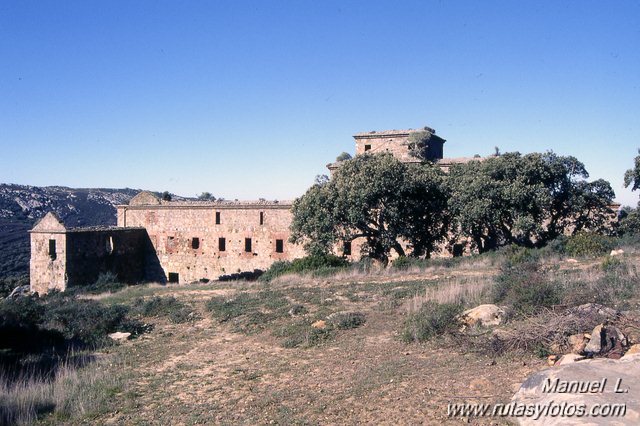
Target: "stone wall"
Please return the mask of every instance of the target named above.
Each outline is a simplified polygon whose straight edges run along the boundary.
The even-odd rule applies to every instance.
[[[356,144],[356,155],[361,155],[365,153],[389,153],[401,161],[410,162],[418,162],[416,158],[410,155],[408,142],[409,136],[413,133],[424,131],[429,131],[432,135],[426,155],[429,159],[435,161],[443,158],[443,145],[445,140],[435,135],[434,129],[418,130],[409,129],[411,130],[401,130],[375,131],[363,133],[359,133],[353,136]]]
[[[111,272],[117,275],[119,282],[134,284],[146,281],[145,266],[147,250],[151,248],[149,242],[146,231],[140,228],[119,229],[117,227],[97,230],[67,230],[66,257],[67,287],[85,285],[95,283],[101,273]]]
[[[30,236],[31,246],[30,273],[30,281],[31,291],[44,294],[53,289],[64,291],[66,287],[66,233],[64,230],[60,231],[50,231],[41,232],[31,232]],[[50,254],[50,246],[55,244],[55,248],[51,246],[53,250]]]
[[[128,206],[118,206],[118,227],[142,227],[146,229],[160,265],[168,281],[188,282],[216,279],[220,276],[256,270],[266,270],[274,261],[295,259],[305,255],[303,247],[289,243],[289,228],[292,218],[290,203],[263,202],[242,203],[234,202],[155,202],[146,194],[133,199]]]

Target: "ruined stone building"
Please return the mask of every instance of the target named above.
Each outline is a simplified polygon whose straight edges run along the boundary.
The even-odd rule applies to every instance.
[[[122,282],[135,283],[148,281],[184,283],[217,279],[222,276],[243,272],[266,269],[276,260],[290,260],[305,256],[302,247],[289,242],[289,226],[292,219],[291,202],[264,201],[242,202],[220,201],[165,201],[148,192],[141,192],[128,205],[117,206],[117,226],[102,228],[67,228],[59,218],[49,212],[31,231],[31,288],[33,292],[45,293],[51,289],[63,290],[70,286],[92,284],[103,272],[114,272]],[[355,134],[356,155],[372,152],[389,152],[402,161],[409,162],[421,161],[410,155],[409,136],[415,132],[429,132],[431,136],[426,150],[427,158],[446,170],[453,163],[469,159],[443,159],[443,146],[445,140],[436,135],[433,129],[426,128],[417,130],[399,130]],[[342,246],[339,254],[355,260],[359,255],[355,244]],[[340,164],[329,164],[329,170],[335,170]]]

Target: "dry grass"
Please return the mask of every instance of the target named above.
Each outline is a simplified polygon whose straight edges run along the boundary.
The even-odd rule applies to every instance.
[[[481,276],[472,278],[454,277],[445,282],[432,286],[426,288],[424,294],[419,294],[415,296],[407,302],[407,311],[411,313],[419,311],[422,306],[428,302],[455,304],[460,304],[468,306],[476,306],[486,301],[489,292],[493,283],[493,277],[489,276]]]
[[[0,377],[0,425],[29,424],[44,416],[53,415],[56,423],[61,420],[79,418],[92,414],[98,414],[104,410],[108,398],[121,391],[123,383],[121,378],[113,373],[113,363],[109,364],[103,360],[79,368],[68,362],[64,363],[58,367],[52,378],[44,378],[40,376],[28,375],[11,381],[4,377]]]

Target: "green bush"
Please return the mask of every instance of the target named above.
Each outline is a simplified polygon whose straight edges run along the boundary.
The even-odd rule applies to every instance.
[[[17,287],[29,284],[29,277],[25,275],[21,276],[14,276],[4,277],[0,278],[0,299],[6,297]]]
[[[82,294],[98,294],[110,292],[115,292],[126,287],[126,284],[119,282],[117,275],[115,273],[108,271],[109,272],[100,273],[97,279],[94,283],[88,285],[71,287],[72,288],[67,289],[67,293]]]
[[[184,323],[197,318],[189,307],[172,296],[164,297],[155,296],[146,300],[142,298],[136,299],[133,304],[133,311],[138,314],[147,317],[166,317],[173,323]]]
[[[405,321],[402,337],[404,341],[408,342],[417,341],[426,341],[438,336],[448,333],[454,333],[458,330],[459,326],[457,318],[463,309],[462,304],[441,304],[434,302],[428,302],[421,307],[419,311],[410,314]]]
[[[259,278],[268,282],[282,275],[289,274],[298,274],[322,271],[322,273],[332,272],[337,269],[346,267],[350,264],[346,259],[333,255],[313,255],[291,261],[280,261],[273,263],[271,267]]]
[[[35,352],[42,351],[49,347],[83,347],[96,348],[110,343],[107,334],[117,331],[128,331],[135,334],[140,332],[140,324],[127,318],[128,309],[121,305],[107,306],[97,301],[77,299],[68,294],[53,293],[44,297],[30,296],[0,302],[0,340],[2,348],[17,352]]]
[[[614,238],[594,233],[579,233],[568,238],[565,247],[566,253],[571,256],[582,257],[594,257],[606,254],[612,250],[615,246],[615,240]]]
[[[328,322],[332,325],[341,330],[356,328],[364,324],[366,320],[365,314],[358,312],[338,312],[332,314],[328,316]]]
[[[492,292],[492,298],[495,303],[507,304],[513,307],[515,313],[527,314],[531,314],[545,307],[551,307],[552,305],[559,304],[561,300],[561,292],[558,285],[549,281],[542,272],[538,263],[526,261],[521,263],[512,263],[507,261],[496,278]]]

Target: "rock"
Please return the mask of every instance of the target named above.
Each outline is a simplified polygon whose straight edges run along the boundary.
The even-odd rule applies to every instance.
[[[568,342],[570,347],[571,353],[576,354],[582,354],[589,340],[584,334],[575,334],[568,337]]]
[[[640,354],[640,344],[635,344],[630,347],[622,358],[623,359],[625,359],[632,356],[633,355]]]
[[[620,349],[628,344],[625,336],[620,330],[613,326],[605,326],[603,323],[594,328],[591,334],[591,339],[584,349],[584,353],[590,356],[605,354],[615,349]]]
[[[326,327],[326,323],[324,320],[320,320],[311,324],[312,327],[318,329],[325,329]]]
[[[16,287],[7,297],[7,299],[16,299],[20,297],[27,296],[30,294],[30,285],[26,284],[28,285],[24,285]]]
[[[128,339],[131,335],[131,333],[127,332],[115,332],[108,335],[112,340],[119,341],[123,341]]]
[[[500,325],[503,321],[506,313],[504,309],[492,304],[483,304],[471,309],[464,311],[460,317],[460,321],[467,326],[481,325],[482,326],[493,326]]]
[[[594,317],[600,317],[604,319],[614,319],[620,316],[620,312],[614,309],[595,303],[587,303],[567,310],[567,313],[570,314],[593,318]]]
[[[565,262],[570,263],[578,263],[578,261],[576,259],[570,258],[565,260],[567,261]]]
[[[537,418],[533,416],[518,417],[517,422],[521,425],[544,425],[548,426],[563,425],[635,425],[640,424],[640,354],[635,354],[626,359],[617,360],[605,359],[595,359],[576,362],[542,370],[528,377],[512,398],[513,404],[537,404],[541,407],[547,405],[557,410],[563,406],[585,406],[588,411],[598,404],[626,404],[625,416],[615,417],[585,417],[574,416],[543,413]],[[577,385],[584,384],[596,392],[581,393],[569,387],[571,382]],[[606,379],[605,383],[600,393],[601,384]],[[615,393],[617,383],[620,393]],[[565,390],[572,390],[563,392],[563,385]],[[557,387],[552,387],[557,383]]]
[[[555,365],[560,366],[569,364],[586,359],[586,357],[573,353],[569,353],[571,354],[566,354],[561,357]]]
[[[612,250],[610,253],[610,256],[618,256],[624,254],[624,250],[620,249],[616,250]]]

